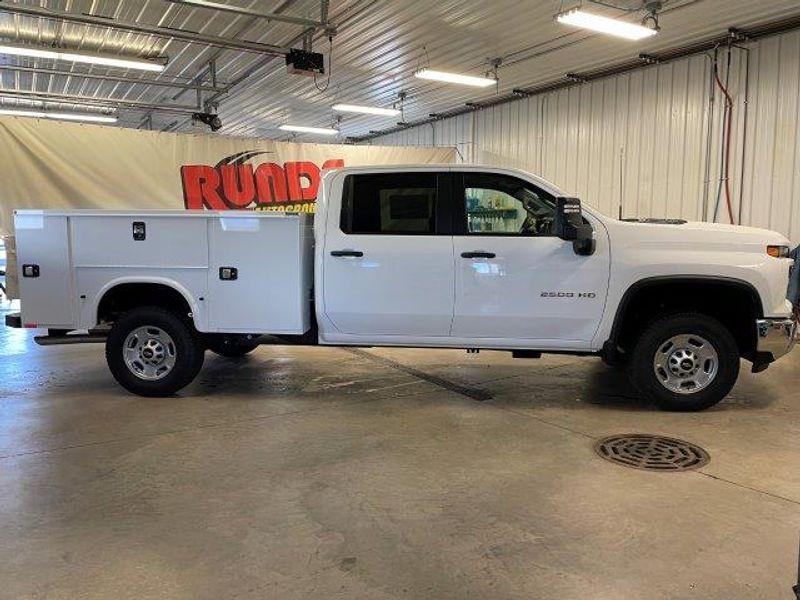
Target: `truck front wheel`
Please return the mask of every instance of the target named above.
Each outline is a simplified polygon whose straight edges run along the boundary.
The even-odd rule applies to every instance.
[[[730,392],[738,377],[740,356],[737,345],[731,333],[716,319],[697,313],[681,313],[664,316],[652,322],[643,332],[635,344],[630,358],[629,373],[632,383],[646,398],[653,401],[662,409],[676,411],[696,411],[708,408],[719,402]]]
[[[171,395],[187,385],[195,378],[203,364],[204,349],[199,337],[190,323],[176,314],[159,307],[141,307],[126,312],[114,324],[106,342],[106,356],[108,365],[117,382],[132,393],[149,397],[162,397]]]

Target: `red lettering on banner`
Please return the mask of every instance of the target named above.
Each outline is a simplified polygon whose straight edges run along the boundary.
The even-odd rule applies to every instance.
[[[283,168],[278,163],[263,163],[254,168],[252,164],[235,164],[234,158],[240,155],[234,155],[222,161],[215,167],[204,165],[185,165],[180,168],[185,208],[198,210],[205,208],[214,210],[245,209],[254,206],[278,205],[290,202],[299,203],[313,202],[316,198],[321,180],[321,169],[311,161],[292,161],[284,163]],[[328,159],[322,165],[323,170],[344,167],[344,159]]]
[[[288,198],[286,179],[283,169],[277,163],[263,163],[256,168],[255,175],[255,180],[257,191],[257,204],[265,204],[287,202]]]
[[[233,165],[229,164],[219,166],[222,183],[223,198],[230,208],[245,208],[251,204],[255,199],[255,185],[252,165],[248,164],[240,165]]]
[[[322,164],[322,169],[343,168],[345,165],[343,159],[328,159]]]
[[[205,165],[187,165],[181,167],[185,208],[190,209],[201,209],[205,207],[214,210],[223,210],[227,207],[218,192],[220,181],[219,173],[212,167]]]
[[[288,162],[284,164],[289,192],[289,198],[294,201],[307,200],[315,200],[320,182],[320,169],[314,163],[307,161],[300,161],[298,162]],[[308,182],[308,186],[303,187],[303,178]]]

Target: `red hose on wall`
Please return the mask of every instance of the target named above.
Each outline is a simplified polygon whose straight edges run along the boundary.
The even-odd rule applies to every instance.
[[[728,90],[724,85],[715,69],[715,80],[718,86],[725,96],[727,109],[727,117],[725,127],[723,134],[723,144],[725,145],[724,154],[725,154],[723,168],[725,186],[726,202],[730,224],[735,224],[732,207],[729,174],[732,133],[733,100]]]

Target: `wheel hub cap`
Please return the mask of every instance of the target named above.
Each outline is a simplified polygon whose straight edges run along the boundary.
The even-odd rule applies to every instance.
[[[174,341],[164,330],[153,326],[143,326],[132,331],[126,338],[123,350],[123,357],[126,365],[133,374],[142,379],[152,381],[161,379],[169,374],[175,365],[176,353]]]
[[[674,393],[685,394],[695,393],[707,387],[716,377],[719,366],[719,359],[716,349],[705,339],[699,336],[691,334],[682,334],[670,337],[656,350],[653,362],[653,368],[657,379],[663,386]]]

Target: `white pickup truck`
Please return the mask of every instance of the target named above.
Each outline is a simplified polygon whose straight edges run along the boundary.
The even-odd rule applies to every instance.
[[[544,352],[600,356],[611,365],[625,365],[640,393],[667,410],[700,410],[721,401],[735,384],[742,357],[758,372],[792,349],[795,333],[792,304],[786,297],[790,269],[789,240],[777,233],[760,229],[678,221],[626,222],[603,216],[542,179],[521,171],[490,167],[451,165],[337,169],[324,174],[315,215],[268,212],[204,212],[16,211],[15,222],[22,312],[6,317],[7,326],[49,329],[39,344],[104,341],[109,368],[120,384],[137,395],[171,395],[195,379],[207,348],[224,356],[242,356],[264,341],[339,346],[397,346],[505,350],[521,358],[537,358]]]

